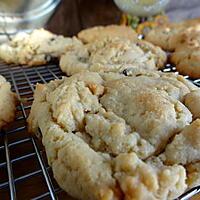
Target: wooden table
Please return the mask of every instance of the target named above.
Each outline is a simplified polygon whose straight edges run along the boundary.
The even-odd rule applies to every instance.
[[[47,26],[48,29],[56,33],[62,34],[67,36],[71,36],[77,34],[81,29],[97,25],[115,24],[119,22],[121,13],[119,9],[117,8],[112,0],[62,0],[60,5],[55,14],[49,22]],[[166,9],[166,11],[170,18],[174,21],[178,21],[182,19],[189,18],[200,17],[200,0],[184,0],[176,1],[172,0],[169,4]]]

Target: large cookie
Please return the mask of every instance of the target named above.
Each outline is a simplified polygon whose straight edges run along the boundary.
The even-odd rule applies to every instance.
[[[80,45],[81,43],[78,39],[74,38],[66,38],[62,36],[59,35],[59,36],[49,32],[43,29],[37,29],[30,33],[31,34],[25,33],[18,33],[12,40],[7,43],[0,45],[0,58],[4,60],[5,62],[10,63],[23,64],[31,66],[34,65],[38,65],[45,64],[52,60],[52,59],[59,58],[63,53],[77,45]]]
[[[159,152],[163,151],[169,139],[182,130],[191,122],[192,116],[190,112],[181,102],[184,96],[196,87],[191,85],[188,81],[179,76],[143,70],[144,71],[132,71],[130,76],[125,76],[121,74],[109,73],[101,74],[92,72],[78,73],[68,78],[66,77],[61,80],[56,80],[44,85],[38,84],[34,95],[34,100],[28,120],[29,128],[29,132],[37,132],[38,128],[42,131],[42,141],[45,147],[49,163],[53,170],[54,176],[60,186],[71,195],[78,199],[86,199],[90,200],[101,199],[108,200],[133,199],[142,200],[146,199],[159,200],[169,200],[177,197],[184,192],[187,187],[185,180],[186,176],[185,169],[180,165],[165,166],[159,158],[148,161],[142,161],[150,156],[156,156]]]
[[[178,35],[183,28],[182,26],[178,26],[174,24],[171,24],[167,26],[163,26],[157,27],[153,29],[145,36],[145,40],[150,42],[155,45],[159,46],[163,49],[167,51],[173,51],[177,45]]]
[[[200,32],[199,19],[192,19],[194,20],[189,20],[178,23],[169,23],[169,24],[157,27],[146,34],[145,39],[150,42],[161,47],[162,48],[168,51],[174,51],[170,57],[170,61],[176,66],[177,71],[181,74],[190,76],[192,78],[200,78],[200,57],[199,59],[200,51]]]
[[[184,75],[188,75],[192,78],[200,78],[200,30],[200,26],[198,25],[193,27],[189,28],[180,34],[179,39],[179,43],[178,43],[174,53],[173,52],[170,58],[171,62],[175,64],[177,69],[180,73]]]
[[[6,125],[10,122],[14,120],[15,116],[16,104],[16,95],[12,92],[11,91],[11,87],[10,83],[6,81],[6,79],[2,76],[0,74],[0,131],[2,127]]]
[[[89,44],[80,46],[71,50],[66,52],[60,59],[60,66],[63,72],[64,72],[68,75],[83,71],[104,72],[116,72],[121,73],[125,70],[131,68],[137,68],[148,69],[152,70],[159,69],[163,67],[166,60],[166,55],[160,48],[153,45],[145,41],[137,40],[135,43],[127,39],[117,38],[104,38]]]
[[[178,44],[180,40],[180,36],[184,30],[185,30],[190,27],[198,25],[200,23],[200,19],[193,19],[189,20],[186,20],[182,22],[174,23],[170,23],[154,28],[148,32],[147,32],[144,39],[154,44],[155,45],[159,46],[163,49],[167,51],[174,51]]]
[[[85,43],[90,43],[103,38],[108,37],[112,38],[114,37],[125,38],[130,40],[133,41],[137,40],[137,34],[131,27],[116,25],[110,25],[108,26],[98,26],[86,29],[78,33],[78,38],[84,42]]]

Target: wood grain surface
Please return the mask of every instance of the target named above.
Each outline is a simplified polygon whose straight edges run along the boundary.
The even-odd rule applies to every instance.
[[[62,0],[60,6],[56,11],[54,15],[48,23],[47,28],[53,32],[63,34],[67,36],[71,36],[77,34],[81,29],[97,25],[115,24],[119,23],[119,21],[121,14],[120,10],[116,6],[112,0]],[[183,19],[189,18],[200,17],[200,0],[183,0],[177,1],[171,0],[169,4],[166,9],[166,12],[169,16],[171,20],[175,21],[179,21]]]
[[[49,22],[47,26],[48,29],[56,33],[59,33],[67,36],[71,36],[76,34],[81,30],[85,28],[97,25],[115,24],[119,22],[120,17],[121,13],[120,11],[115,5],[112,0],[72,0],[63,0],[54,15]]]

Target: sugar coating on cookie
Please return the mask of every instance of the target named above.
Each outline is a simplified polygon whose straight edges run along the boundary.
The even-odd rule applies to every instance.
[[[71,75],[82,71],[105,72],[114,72],[121,73],[127,69],[139,67],[139,68],[146,69],[154,70],[158,69],[163,68],[166,61],[166,55],[160,48],[153,45],[147,42],[139,40],[135,42],[126,39],[116,38],[104,38],[89,44],[80,46],[71,50],[66,52],[62,57],[61,55],[60,64],[61,70],[67,74],[67,75]]]
[[[6,125],[10,122],[14,120],[16,107],[16,95],[12,92],[11,91],[11,87],[10,83],[6,81],[6,79],[2,76],[0,74],[0,129],[1,131],[2,127]]]
[[[187,187],[186,182],[186,173],[184,167],[180,165],[165,165],[160,158],[150,159],[163,151],[170,138],[182,130],[192,121],[192,116],[190,112],[182,103],[184,95],[190,92],[193,88],[188,81],[177,75],[141,70],[134,70],[130,76],[125,76],[121,74],[85,72],[76,74],[68,78],[66,77],[60,80],[56,80],[44,85],[38,84],[34,96],[34,100],[28,120],[29,128],[29,132],[37,132],[38,128],[42,131],[42,141],[46,151],[49,163],[53,170],[54,176],[61,188],[62,188],[72,196],[79,199],[87,199],[91,200],[100,199],[134,199],[141,200],[145,199],[160,200],[165,200],[174,199],[184,192]]]
[[[77,45],[81,45],[81,41],[80,41],[74,37],[72,38],[67,38],[60,35],[56,35],[50,32],[43,29],[37,29],[30,33],[19,33],[15,36],[8,42],[1,45],[0,46],[0,58],[4,60],[5,62],[10,63],[23,64],[32,66],[33,65],[39,65],[48,63],[51,60],[55,58],[59,58],[63,53]]]

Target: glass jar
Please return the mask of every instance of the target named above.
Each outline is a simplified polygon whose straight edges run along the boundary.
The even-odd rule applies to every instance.
[[[10,36],[20,31],[29,31],[33,29],[38,28],[44,27],[44,26],[50,17],[61,0],[0,0],[0,41],[3,41]]]
[[[145,17],[154,15],[162,11],[169,2],[169,0],[114,0],[114,1],[119,8],[124,12],[129,14],[133,16],[136,16]]]

